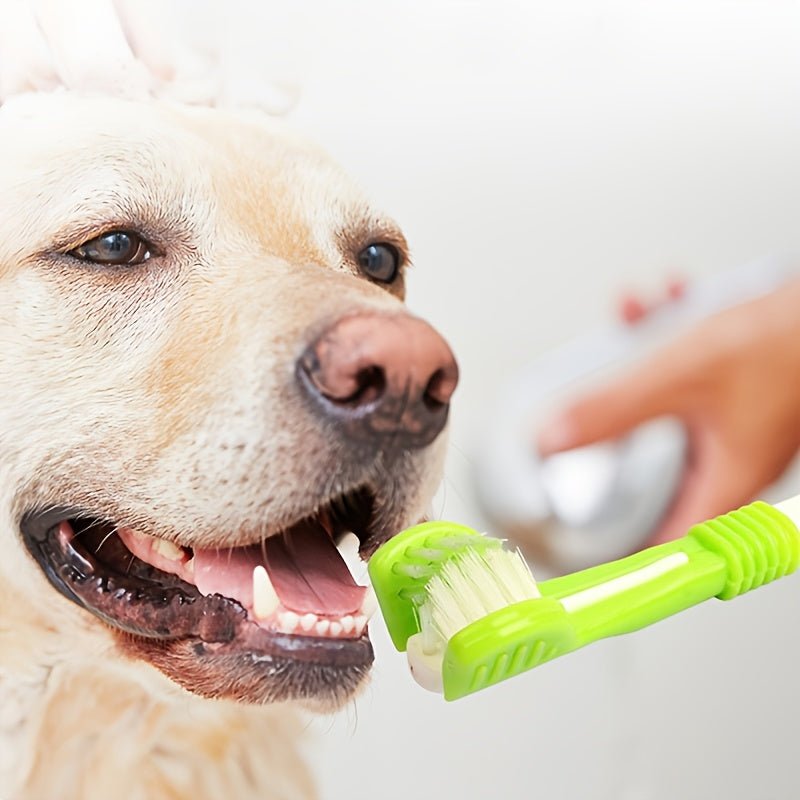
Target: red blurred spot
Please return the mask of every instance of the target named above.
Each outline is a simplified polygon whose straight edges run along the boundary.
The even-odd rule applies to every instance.
[[[667,295],[670,300],[679,300],[685,296],[687,289],[687,283],[685,279],[679,278],[672,278],[667,283]]]
[[[635,325],[647,316],[649,309],[640,298],[632,294],[623,294],[619,303],[618,311],[620,319],[625,323],[629,325]]]

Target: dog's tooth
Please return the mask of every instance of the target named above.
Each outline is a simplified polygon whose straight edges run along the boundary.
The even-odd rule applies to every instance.
[[[346,634],[350,634],[354,629],[355,625],[354,618],[350,615],[346,615],[340,619],[340,623],[343,631]]]
[[[330,627],[330,621],[326,619],[322,619],[317,622],[315,628],[318,635],[323,636],[327,634]]]
[[[133,539],[140,542],[153,542],[157,541],[155,538],[147,534],[132,528],[123,527],[118,529],[119,534]]]
[[[376,595],[372,586],[366,586],[367,590],[362,601],[361,612],[367,619],[370,619],[378,609],[378,601]]]
[[[173,561],[178,561],[182,560],[184,554],[182,549],[171,542],[161,539],[156,539],[153,545],[153,549],[162,556],[167,559]]]
[[[367,624],[368,618],[362,614],[355,617],[354,621],[355,625],[355,632],[360,636],[363,632]]]
[[[280,601],[266,570],[262,565],[257,565],[253,571],[253,612],[257,619],[266,619],[272,616],[278,608]]]
[[[331,636],[336,637],[340,636],[343,630],[342,624],[337,621],[332,621],[330,625],[330,632]]]
[[[345,533],[337,545],[337,550],[347,566],[353,578],[357,581],[362,577],[364,570],[364,564],[359,557],[359,552],[360,542],[357,536],[352,533]]]
[[[318,623],[318,618],[316,614],[312,613],[308,613],[300,617],[300,626],[303,630],[307,632],[311,630]]]
[[[183,568],[189,576],[194,576],[195,564],[194,557],[193,557],[183,564]]]
[[[286,633],[293,633],[297,627],[300,617],[295,613],[291,611],[287,611],[280,613],[278,617],[280,630]]]

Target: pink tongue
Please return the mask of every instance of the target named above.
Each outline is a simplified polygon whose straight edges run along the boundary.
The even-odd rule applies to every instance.
[[[356,584],[348,568],[327,532],[319,525],[311,523],[302,527],[296,527],[281,537],[271,537],[266,540],[266,567],[278,595],[286,607],[299,613],[311,613],[333,616],[340,616],[357,612],[361,606],[366,588]]]
[[[237,600],[246,608],[251,609],[253,605],[253,595],[252,578],[254,567],[264,562],[260,544],[247,547],[211,549],[203,550],[198,548],[194,552],[194,572],[192,580],[200,591],[205,595],[218,594]]]
[[[329,535],[319,524],[310,523],[280,536],[268,537],[264,547],[257,545],[242,548],[195,550],[194,581],[200,591],[206,594],[218,593],[237,600],[248,608],[252,608],[252,573],[255,566],[264,564],[283,606],[299,614],[312,613],[319,615],[337,617],[355,613],[360,609],[366,588],[356,584]]]

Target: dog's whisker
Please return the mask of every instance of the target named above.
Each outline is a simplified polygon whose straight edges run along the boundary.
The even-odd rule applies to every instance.
[[[474,468],[477,462],[473,458],[469,456],[466,450],[460,446],[452,439],[448,443],[448,449],[459,455],[469,467]]]
[[[83,524],[76,530],[73,525],[73,533],[75,538],[78,538],[88,533],[91,533],[98,529],[99,529],[108,524],[102,520],[92,520]],[[115,533],[117,529],[113,529],[111,533]]]
[[[113,530],[104,536],[100,543],[96,546],[95,551],[96,554],[99,553],[104,544],[117,532]]]

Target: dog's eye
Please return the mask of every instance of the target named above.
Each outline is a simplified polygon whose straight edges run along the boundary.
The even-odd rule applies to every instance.
[[[148,260],[152,254],[150,244],[137,233],[122,230],[105,233],[84,243],[69,253],[80,259],[94,263],[108,265],[138,265]]]
[[[359,266],[363,273],[372,279],[384,283],[390,283],[394,281],[399,271],[399,255],[397,250],[391,245],[383,243],[376,243],[368,246],[361,251],[358,256]]]

